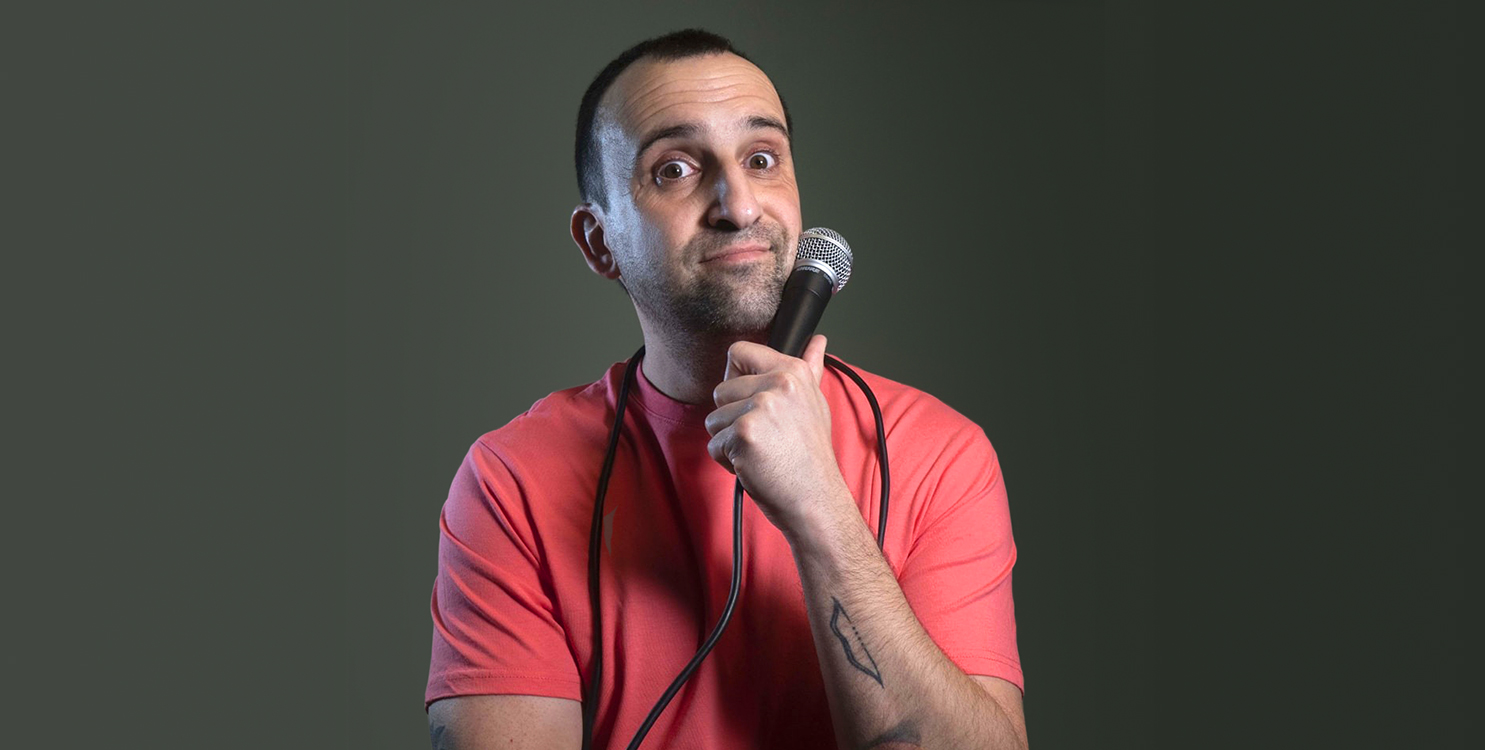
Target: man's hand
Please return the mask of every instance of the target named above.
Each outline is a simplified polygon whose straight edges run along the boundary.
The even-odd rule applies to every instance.
[[[713,391],[717,409],[707,416],[705,424],[712,437],[707,450],[717,462],[738,476],[767,518],[789,538],[809,528],[822,498],[850,498],[834,454],[829,406],[819,386],[824,370],[825,336],[814,335],[800,360],[759,344],[741,341],[730,346],[725,380]]]

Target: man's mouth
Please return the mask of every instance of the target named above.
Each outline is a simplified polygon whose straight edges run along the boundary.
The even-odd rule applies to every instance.
[[[729,246],[702,258],[701,263],[708,264],[729,264],[750,262],[771,255],[772,251],[770,245],[766,243],[748,243],[737,245]]]

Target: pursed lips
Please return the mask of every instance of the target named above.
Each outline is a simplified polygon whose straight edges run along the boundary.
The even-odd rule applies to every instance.
[[[771,253],[770,245],[764,243],[750,244],[731,246],[703,258],[700,263],[723,262],[739,262],[753,259]]]

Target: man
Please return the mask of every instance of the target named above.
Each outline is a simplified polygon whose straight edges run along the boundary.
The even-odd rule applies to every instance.
[[[1012,748],[1026,745],[1009,580],[1014,557],[1004,487],[994,453],[980,428],[924,393],[864,372],[881,401],[887,428],[892,491],[884,552],[873,539],[880,481],[871,411],[853,385],[823,366],[826,339],[815,336],[800,359],[763,346],[802,228],[789,116],[768,77],[720,37],[691,29],[648,41],[619,56],[592,84],[580,110],[577,157],[583,201],[572,214],[571,233],[593,272],[622,283],[638,314],[646,349],[633,386],[604,510],[601,586],[602,677],[593,728],[594,747],[622,747],[719,617],[732,571],[732,480],[746,487],[743,589],[730,629],[648,734],[647,747]],[[440,566],[433,597],[434,647],[426,698],[435,748],[578,747],[582,740],[582,685],[595,667],[586,563],[594,494],[622,379],[622,362],[596,383],[553,394],[475,444],[457,474],[441,518]]]

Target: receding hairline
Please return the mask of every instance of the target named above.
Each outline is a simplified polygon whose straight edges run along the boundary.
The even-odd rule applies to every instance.
[[[729,51],[717,51],[679,57],[664,57],[656,55],[646,55],[636,60],[618,75],[599,98],[594,115],[594,131],[600,131],[607,125],[622,125],[617,115],[615,97],[625,90],[626,79],[630,80],[647,66],[664,66],[685,65],[696,61],[719,57],[731,57],[756,73],[767,86],[772,95],[771,104],[778,109],[776,118],[774,113],[757,113],[758,117],[787,122],[788,114],[777,88],[770,77],[757,65],[745,57]],[[659,88],[664,82],[657,82],[650,89]],[[782,128],[786,136],[791,136],[787,127]],[[635,96],[646,92],[634,92]]]

